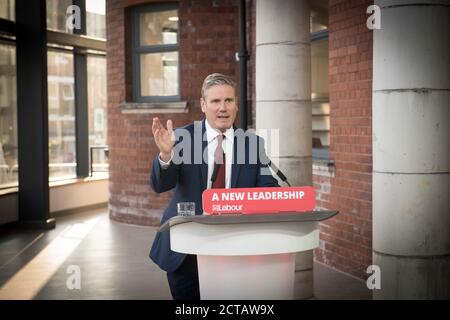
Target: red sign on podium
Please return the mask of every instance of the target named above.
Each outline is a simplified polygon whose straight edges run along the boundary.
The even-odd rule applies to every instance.
[[[215,215],[229,213],[255,214],[264,213],[312,211],[315,207],[315,191],[313,187],[307,186],[305,187],[279,187],[257,188],[243,188],[221,189],[208,189],[203,192],[202,198],[204,214]]]

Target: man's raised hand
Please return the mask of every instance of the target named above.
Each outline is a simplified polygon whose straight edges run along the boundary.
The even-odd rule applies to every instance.
[[[152,125],[152,131],[154,136],[155,142],[160,151],[160,157],[162,161],[167,162],[171,159],[171,155],[173,147],[175,141],[175,137],[173,131],[173,127],[172,120],[167,120],[167,129],[162,125],[158,117],[154,117]]]

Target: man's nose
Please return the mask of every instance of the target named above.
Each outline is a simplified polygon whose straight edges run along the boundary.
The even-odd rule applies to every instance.
[[[219,111],[222,112],[226,112],[226,105],[225,101],[222,101],[220,104]]]

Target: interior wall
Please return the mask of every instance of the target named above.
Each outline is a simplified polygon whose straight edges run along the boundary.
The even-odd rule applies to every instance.
[[[98,180],[89,182],[75,183],[52,187],[50,189],[50,212],[54,213],[91,206],[103,204],[107,205],[108,197],[108,180]],[[7,194],[0,196],[0,225],[13,222],[17,222],[19,220],[18,209],[18,192]]]

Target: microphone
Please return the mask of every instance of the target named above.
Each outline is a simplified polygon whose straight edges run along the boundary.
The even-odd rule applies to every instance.
[[[263,155],[266,157],[264,157],[268,165],[275,173],[278,177],[290,187],[291,187],[290,183],[288,182],[287,178],[283,173],[270,159],[267,155]]]

